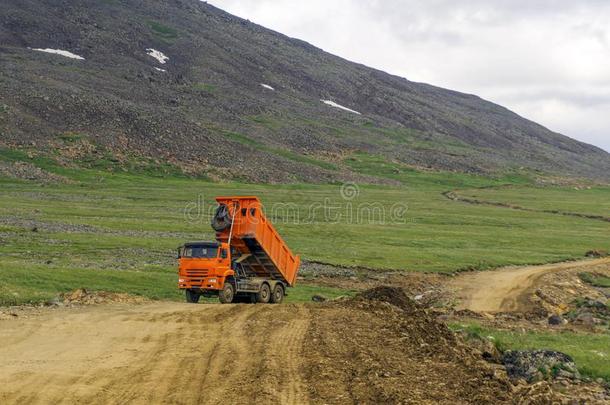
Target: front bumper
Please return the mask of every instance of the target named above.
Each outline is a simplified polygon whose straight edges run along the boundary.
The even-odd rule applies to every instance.
[[[178,287],[181,289],[191,289],[214,290],[221,290],[223,287],[223,280],[218,277],[212,277],[198,278],[196,279],[188,277],[180,277],[178,280]]]

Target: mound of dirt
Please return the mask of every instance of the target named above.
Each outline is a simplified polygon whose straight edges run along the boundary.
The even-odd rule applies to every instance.
[[[544,381],[531,385],[522,380],[514,381],[510,379],[504,366],[487,360],[499,359],[499,354],[491,356],[485,348],[471,346],[434,318],[433,314],[411,299],[402,288],[382,286],[365,291],[352,299],[324,303],[311,307],[311,324],[303,343],[304,371],[311,401],[330,404],[359,403],[558,403],[571,400],[608,398],[602,386],[589,387],[579,382],[563,381],[571,387],[555,387],[553,381]]]
[[[349,268],[325,264],[309,263],[307,269],[307,277],[315,278],[315,284],[324,286],[362,291],[388,285],[397,286],[404,290],[408,297],[416,301],[422,307],[432,307],[440,309],[452,306],[452,298],[445,290],[447,275],[438,274],[396,271],[386,271],[378,269],[362,268]]]
[[[367,290],[359,294],[357,298],[372,301],[380,301],[389,303],[397,307],[410,314],[414,314],[418,313],[421,314],[425,313],[421,309],[417,307],[414,301],[410,299],[402,288],[386,286],[382,286]]]
[[[66,183],[71,182],[67,178],[56,174],[45,171],[27,162],[0,162],[0,177],[6,177],[24,180],[36,181],[44,183]]]
[[[78,289],[71,292],[60,294],[59,299],[65,304],[87,305],[109,303],[141,303],[149,301],[145,298],[124,293],[116,293],[101,291],[89,291],[85,289]]]
[[[314,402],[337,403],[420,403],[432,402],[443,403],[470,402],[487,403],[508,402],[512,396],[512,386],[502,367],[485,362],[480,353],[462,343],[444,324],[438,322],[406,295],[402,289],[391,287],[379,287],[364,292],[351,300],[323,304],[315,307],[320,313],[312,318],[312,322],[303,352],[308,359],[307,371],[311,398]]]

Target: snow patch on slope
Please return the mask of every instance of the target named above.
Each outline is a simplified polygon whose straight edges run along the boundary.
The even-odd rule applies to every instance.
[[[152,48],[147,48],[149,49],[146,49],[148,55],[156,59],[159,63],[164,64],[170,59],[166,55],[159,51]]]
[[[162,72],[166,72],[166,70],[164,69],[160,69],[162,68],[155,67],[156,70]]]
[[[362,114],[359,112],[346,107],[339,104],[330,100],[327,100],[321,99],[322,102],[330,106],[337,108],[339,108],[346,111],[360,115]]]
[[[45,49],[39,48],[35,48],[31,50],[55,54],[74,59],[80,60],[84,60],[85,58],[75,54],[68,51],[56,49],[46,48]]]
[[[261,83],[261,86],[267,89],[274,91],[275,89],[271,86],[267,84]]]

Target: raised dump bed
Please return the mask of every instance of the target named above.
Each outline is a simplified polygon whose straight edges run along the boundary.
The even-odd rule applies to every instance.
[[[230,245],[242,254],[250,256],[244,258],[239,262],[257,275],[263,277],[269,277],[281,280],[290,286],[294,286],[300,263],[300,257],[293,254],[274,227],[264,214],[260,200],[252,195],[245,197],[217,197],[216,201],[221,205],[226,205],[233,225],[217,232],[216,239],[221,242],[227,242],[231,239]]]

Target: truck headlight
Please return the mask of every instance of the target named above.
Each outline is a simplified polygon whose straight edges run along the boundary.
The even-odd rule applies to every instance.
[[[179,283],[185,282],[185,280],[180,278],[178,280]]]
[[[209,280],[208,278],[208,283],[216,283],[217,281],[217,279],[215,278],[210,278]]]

